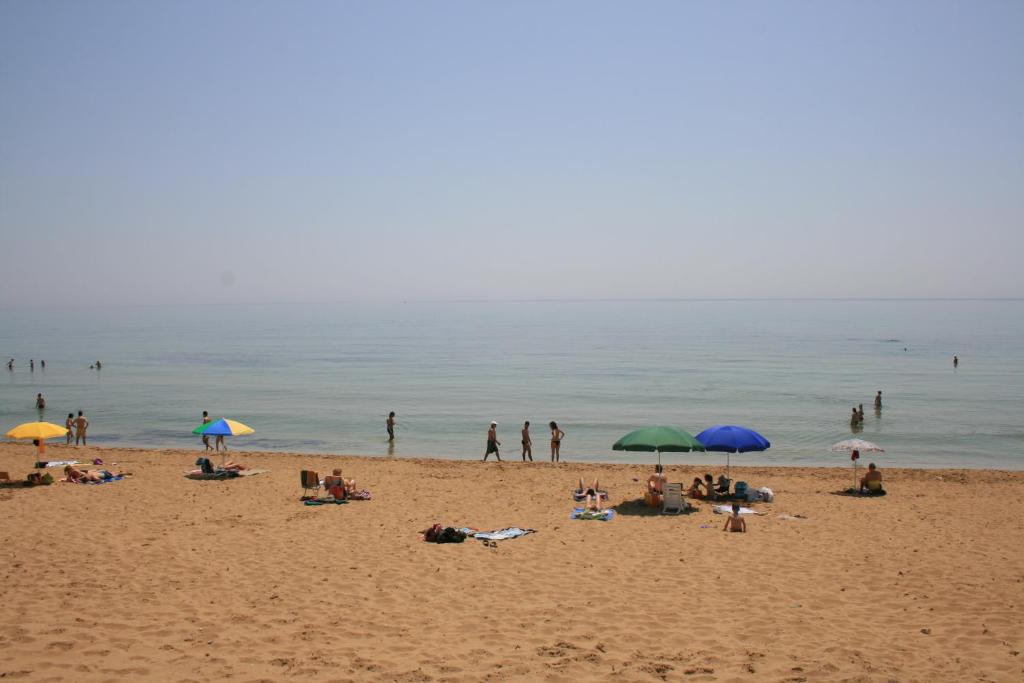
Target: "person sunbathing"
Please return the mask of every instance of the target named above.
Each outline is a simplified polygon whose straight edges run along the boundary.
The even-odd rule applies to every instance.
[[[217,469],[235,471],[239,471],[243,470],[248,469],[247,466],[231,461],[227,461],[224,465]]]
[[[350,495],[356,493],[356,480],[352,479],[347,479],[342,476],[342,470],[336,467],[331,475],[324,476],[324,488],[336,498],[346,498]],[[342,495],[337,495],[336,491]]]
[[[127,473],[119,472],[116,475],[108,470],[80,470],[68,464],[64,469],[66,481],[74,483],[79,483],[98,482],[110,480],[118,476],[122,476]]]
[[[734,503],[732,506],[732,514],[727,518],[723,531],[738,532],[746,532],[746,526],[745,521],[740,514],[740,507],[739,503]]]
[[[607,493],[601,490],[597,477],[590,486],[585,488],[582,476],[578,482],[578,488],[576,492],[576,497],[583,497],[586,510],[600,510],[601,506],[602,500],[607,498]]]
[[[876,467],[875,463],[869,463],[868,470],[860,482],[860,493],[877,493],[883,491],[882,484],[882,474]]]

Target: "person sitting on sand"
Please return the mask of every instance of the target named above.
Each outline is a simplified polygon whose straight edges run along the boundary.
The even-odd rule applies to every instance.
[[[584,497],[585,510],[600,510],[602,501],[607,497],[607,493],[601,490],[597,477],[590,486],[585,488],[582,476],[578,482],[577,495]]]
[[[324,478],[324,488],[336,498],[346,498],[351,494],[355,493],[356,489],[356,480],[352,479],[347,479],[342,476],[342,470],[339,468],[335,468],[332,473]]]
[[[686,495],[691,498],[698,499],[702,499],[706,497],[705,493],[700,490],[704,485],[703,480],[699,477],[695,477],[689,489],[687,490]]]
[[[719,497],[715,491],[714,477],[709,473],[704,474],[705,495],[708,500],[715,500]]]
[[[665,473],[664,475],[662,464],[657,464],[655,472],[650,475],[647,482],[647,500],[653,506],[660,505],[663,499],[664,487],[667,480]]]
[[[860,493],[877,493],[883,491],[882,484],[882,474],[876,467],[875,463],[869,463],[868,470],[860,482]]]
[[[733,503],[731,515],[727,519],[723,531],[736,532],[746,532],[746,526],[745,521],[740,514],[740,503]]]
[[[728,496],[730,491],[731,481],[723,474],[717,478],[715,490],[716,494]]]

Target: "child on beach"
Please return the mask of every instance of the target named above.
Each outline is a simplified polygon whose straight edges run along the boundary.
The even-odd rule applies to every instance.
[[[740,503],[733,503],[732,508],[732,513],[727,519],[723,531],[746,533],[746,526],[745,521],[740,514]]]
[[[386,421],[386,430],[389,438],[387,439],[390,441],[394,441],[395,437],[395,433],[394,433],[396,421],[395,416],[395,411],[390,411]]]

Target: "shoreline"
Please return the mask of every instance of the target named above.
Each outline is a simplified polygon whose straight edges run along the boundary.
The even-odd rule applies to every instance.
[[[482,457],[466,458],[413,454],[374,455],[354,453],[284,450],[245,450],[232,448],[227,456],[249,457],[340,458],[363,459],[371,461],[397,461],[427,463],[434,461],[460,463],[482,462]],[[125,445],[121,446],[99,445],[78,447],[61,444],[47,444],[47,453],[56,452],[64,454],[87,450],[115,452],[155,452],[186,455],[194,453],[197,458],[204,455],[220,457],[218,452],[206,452],[198,448]],[[595,467],[618,466],[624,467],[647,466],[653,471],[656,454],[643,452],[631,462],[619,461],[582,460],[573,456],[554,464],[547,458],[523,462],[517,452],[515,458],[504,457],[500,464],[517,464],[526,466],[547,465],[551,466],[582,465]],[[873,461],[884,471],[961,472],[983,472],[1024,473],[1024,463],[1018,468],[996,467],[960,467],[889,464],[883,454],[874,460],[868,453],[857,467],[862,470]],[[853,470],[845,453],[838,453],[835,465],[770,463],[730,465],[730,469],[836,470]],[[709,452],[716,456],[722,456],[722,460],[674,462],[666,460],[677,453],[662,454],[662,464],[667,468],[725,470],[724,453]],[[0,446],[25,447],[25,442],[13,440],[0,441]],[[51,458],[55,460],[72,459],[64,456]],[[497,462],[489,458],[487,464]],[[645,460],[643,456],[650,456],[650,461]]]
[[[764,680],[1016,680],[1024,676],[1024,516],[1002,514],[998,504],[1024,491],[1024,472],[882,468],[888,495],[875,499],[831,494],[852,484],[851,468],[733,467],[734,477],[774,489],[773,503],[754,503],[746,534],[722,533],[724,517],[700,500],[694,513],[668,517],[644,507],[641,493],[655,455],[632,464],[503,462],[229,451],[229,456],[266,473],[224,481],[193,481],[183,476],[203,451],[85,447],[47,449],[53,459],[102,460],[133,475],[102,486],[66,484],[0,490],[0,506],[10,523],[1,528],[0,643],[6,651],[0,674],[21,680],[279,680],[300,676],[342,681],[634,681],[747,679],[753,674]],[[301,504],[300,469],[327,474],[334,465],[371,492],[373,500],[323,506]],[[448,545],[424,544],[420,532],[434,523],[487,530],[517,526],[537,532],[488,547],[474,540]],[[612,521],[570,520],[574,482],[596,476],[611,495]],[[36,453],[30,445],[0,444],[0,468],[15,477],[30,471]],[[667,466],[669,481],[684,481],[706,471],[701,464]]]

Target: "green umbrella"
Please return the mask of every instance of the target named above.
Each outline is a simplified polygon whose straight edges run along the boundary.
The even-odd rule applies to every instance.
[[[661,452],[676,452],[705,451],[705,447],[693,436],[686,431],[671,427],[661,426],[655,426],[638,429],[627,434],[618,440],[613,446],[613,450],[654,452],[658,452],[658,463],[661,464]]]

